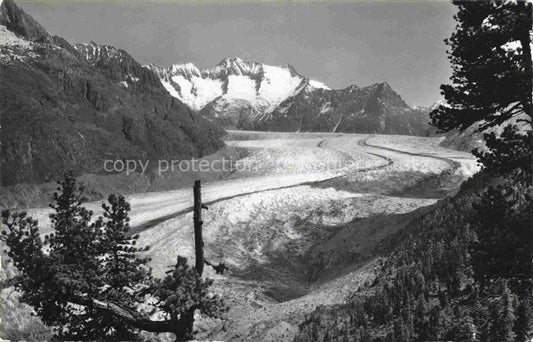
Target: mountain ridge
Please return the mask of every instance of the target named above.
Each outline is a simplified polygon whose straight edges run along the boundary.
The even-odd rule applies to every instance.
[[[322,83],[311,79],[301,74],[291,65],[272,66],[256,62],[247,62],[237,57],[225,58],[214,67],[201,70],[192,63],[175,64],[167,68],[152,65],[145,66],[156,73],[169,93],[182,101],[192,110],[198,112],[210,120],[232,129],[258,130],[350,132],[355,133],[382,133],[428,135],[429,109],[420,107],[410,106],[395,92],[387,82],[376,83],[366,87],[351,85],[341,89],[333,89]],[[372,90],[380,86],[386,90],[377,93]],[[365,98],[371,94],[378,98]],[[231,91],[232,87],[239,91]]]
[[[364,87],[352,85],[340,90],[313,89],[308,87],[304,88],[301,92],[283,102],[276,110],[262,120],[241,121],[239,125],[242,129],[255,130],[316,131],[358,133],[379,133],[424,135],[427,129],[426,110],[418,110],[408,106],[398,94],[394,92],[387,82],[383,82]]]
[[[225,58],[212,68],[200,69],[192,63],[175,64],[167,68],[157,66],[153,64],[145,66],[156,73],[160,78],[163,85],[171,95],[179,99],[195,111],[200,112],[210,105],[217,106],[212,102],[228,102],[234,99],[247,101],[249,105],[256,109],[271,111],[278,104],[295,91],[304,79],[291,65],[277,66],[272,66],[256,62],[248,62],[236,57],[231,58]]]
[[[144,68],[125,51],[92,43],[75,47],[62,38],[48,34],[45,29],[11,0],[3,0],[0,6],[0,33],[2,40],[0,47],[0,106],[2,134],[1,157],[2,168],[1,185],[10,185],[20,183],[40,183],[58,179],[65,170],[73,169],[78,173],[104,173],[103,164],[105,160],[184,158],[197,157],[212,153],[224,145],[220,138],[225,132],[201,116],[191,111],[181,102],[168,94],[157,76],[148,69]],[[88,58],[89,54],[81,54],[90,50],[95,58]]]

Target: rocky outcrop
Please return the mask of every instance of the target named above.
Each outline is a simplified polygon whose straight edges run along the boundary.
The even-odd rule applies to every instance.
[[[223,131],[198,114],[192,112],[182,102],[170,96],[161,84],[156,74],[140,65],[125,51],[92,43],[74,47],[60,37],[52,37],[33,19],[19,8],[10,0],[4,0],[0,7],[0,32],[2,36],[0,52],[0,107],[2,136],[1,147],[1,185],[7,185],[23,182],[33,183],[54,180],[67,169],[73,169],[80,173],[102,173],[104,159],[129,159],[154,160],[162,158],[186,158],[208,154],[223,146],[220,137]]]

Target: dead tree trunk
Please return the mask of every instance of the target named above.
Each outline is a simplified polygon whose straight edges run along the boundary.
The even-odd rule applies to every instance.
[[[202,220],[202,209],[209,209],[202,203],[201,196],[201,181],[195,179],[193,189],[194,200],[193,211],[194,230],[195,242],[195,269],[199,277],[201,277],[203,273],[205,263],[211,266],[218,274],[222,274],[227,268],[223,262],[216,266],[204,259],[204,246],[202,230],[203,221]],[[176,326],[177,330],[175,333],[177,341],[191,340],[193,336],[194,314],[197,307],[193,307],[185,313],[183,315],[179,320],[180,324]]]
[[[533,20],[532,18],[533,14],[533,4],[522,1],[518,1],[517,3],[524,16],[524,22],[521,26],[520,38],[519,38],[522,48],[522,63],[526,76],[527,87],[524,92],[523,97],[522,104],[524,111],[530,118],[530,121],[533,117],[533,104],[532,95],[533,87],[531,74],[533,74],[531,43],[531,39]]]
[[[195,244],[195,269],[199,276],[202,276],[204,267],[204,245],[202,231],[202,208],[208,209],[202,204],[201,197],[201,181],[195,179],[193,189],[194,202],[193,211],[194,230]],[[175,333],[176,337],[176,341],[180,341],[192,339],[193,335],[194,315],[196,308],[193,307],[183,315],[180,320],[185,325],[185,329],[180,329]]]
[[[193,189],[194,197],[194,207],[193,211],[195,243],[195,268],[200,277],[203,273],[204,263],[204,253],[203,249],[204,245],[202,233],[202,223],[201,212],[203,207],[201,199],[201,187],[200,180],[195,180]]]

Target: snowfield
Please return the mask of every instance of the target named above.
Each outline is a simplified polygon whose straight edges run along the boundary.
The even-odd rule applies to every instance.
[[[407,218],[414,217],[441,198],[454,193],[462,181],[474,173],[478,168],[473,156],[467,153],[449,150],[439,146],[440,138],[354,134],[245,132],[230,131],[225,141],[229,147],[245,151],[239,161],[244,167],[235,169],[217,179],[205,176],[202,186],[202,200],[210,208],[203,212],[205,251],[206,259],[214,263],[223,262],[230,268],[226,275],[217,275],[207,266],[206,276],[215,279],[214,292],[222,294],[231,308],[225,322],[199,318],[197,327],[199,339],[242,341],[284,341],[292,338],[305,314],[323,304],[340,303],[360,286],[371,281],[381,259],[376,249],[382,239],[401,229]],[[194,260],[194,242],[192,212],[192,187],[171,191],[147,193],[126,196],[131,205],[131,223],[134,231],[140,233],[139,244],[152,246],[146,254],[156,276],[162,276],[175,262],[178,254]],[[30,214],[46,225],[49,209],[31,209]],[[99,202],[87,205],[97,213],[101,212]]]

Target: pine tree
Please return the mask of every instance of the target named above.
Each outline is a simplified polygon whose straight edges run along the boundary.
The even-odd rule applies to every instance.
[[[487,150],[473,150],[474,154],[487,170],[500,175],[512,172],[515,178],[531,185],[533,169],[532,149],[533,141],[533,133],[530,131],[522,135],[516,125],[507,125],[499,135],[494,132],[484,133],[484,138]]]
[[[399,318],[394,321],[393,326],[393,332],[394,340],[400,342],[408,342],[410,341],[410,337],[409,333],[408,328],[405,323],[401,318]]]
[[[491,342],[514,342],[516,337],[514,330],[514,326],[516,318],[515,313],[516,297],[509,288],[505,280],[501,285],[500,298],[491,305],[490,316],[490,333],[489,337]]]
[[[152,279],[149,269],[146,265],[147,260],[139,257],[139,253],[146,249],[136,247],[137,236],[129,236],[129,221],[128,214],[130,207],[123,197],[109,196],[109,203],[103,206],[104,216],[92,221],[92,212],[83,207],[83,187],[78,186],[72,173],[67,173],[53,197],[51,220],[53,233],[45,237],[49,253],[43,253],[44,246],[39,233],[38,222],[24,213],[11,214],[7,211],[2,212],[2,223],[7,228],[1,235],[8,248],[8,253],[19,273],[12,281],[22,293],[21,301],[30,305],[46,325],[57,327],[56,338],[63,340],[96,340],[100,341],[135,340],[139,330],[154,332],[173,332],[177,339],[192,339],[192,307],[207,316],[218,317],[227,309],[219,297],[211,294],[209,288],[213,281],[202,279],[194,269],[188,266],[185,259],[179,259],[173,271],[163,279]],[[153,320],[138,311],[148,294],[154,301],[154,310],[168,315],[167,320]]]
[[[531,56],[529,32],[532,26],[531,20],[531,5],[523,1],[513,2],[494,0],[489,1],[453,1],[458,8],[456,29],[451,38],[445,41],[450,48],[449,58],[453,68],[452,84],[440,87],[448,104],[440,106],[431,114],[434,125],[442,130],[465,129],[475,123],[483,121],[482,127],[485,128],[500,124],[519,113],[525,113],[531,121],[532,112],[531,95],[532,86],[531,71]],[[518,48],[512,48],[515,44]]]
[[[452,333],[450,337],[453,341],[460,342],[477,342],[476,336],[477,334],[477,330],[473,322],[472,317],[468,316],[463,316],[456,321],[452,329]]]
[[[49,310],[44,316],[45,323],[57,326],[57,335],[63,338],[76,339],[85,339],[95,337],[103,339],[110,334],[106,327],[99,328],[94,319],[96,309],[89,307],[80,311],[76,306],[72,305],[69,299],[81,293],[91,296],[97,296],[103,283],[99,269],[99,244],[101,237],[101,220],[91,223],[92,213],[81,205],[87,200],[83,195],[84,190],[83,186],[78,186],[72,172],[67,172],[63,180],[58,182],[59,186],[53,196],[53,201],[50,206],[54,211],[50,216],[53,233],[45,237],[45,242],[49,245],[48,270],[52,276],[46,286],[58,290],[58,297],[43,298]],[[57,300],[57,304],[52,303],[53,299]]]
[[[216,318],[221,317],[221,314],[227,310],[220,298],[209,293],[209,288],[212,284],[212,280],[207,279],[205,280],[200,277],[194,268],[189,266],[185,257],[178,256],[176,265],[172,271],[164,278],[160,280],[156,279],[153,295],[160,300],[159,308],[167,315],[169,320],[173,322],[176,329],[176,335],[181,334],[184,340],[192,339],[193,335],[192,329],[192,324],[188,324],[195,318],[190,315],[194,313],[194,309],[207,316]]]
[[[533,338],[533,313],[532,300],[531,296],[527,296],[526,298],[522,298],[517,309],[517,318],[515,324],[514,330],[516,334],[518,342],[529,341]]]
[[[450,48],[449,57],[453,70],[451,84],[440,86],[447,103],[438,107],[430,115],[434,126],[445,132],[456,129],[463,130],[477,123],[480,131],[505,123],[509,119],[517,117],[528,125],[528,134],[522,137],[514,128],[508,128],[505,134],[497,138],[493,132],[483,136],[488,143],[488,151],[476,151],[477,155],[486,168],[496,173],[504,173],[516,167],[524,167],[531,174],[533,135],[531,131],[531,119],[533,114],[532,91],[532,64],[530,44],[530,32],[532,28],[532,4],[521,0],[514,2],[500,0],[478,1],[463,1],[457,0],[453,2],[458,6],[458,12],[455,17],[458,23],[455,31],[450,38],[445,41]],[[517,146],[517,151],[510,156],[498,150],[514,150],[508,145]]]
[[[418,337],[419,340],[425,340],[434,339],[434,336],[432,336],[429,327],[429,316],[426,302],[423,296],[421,296],[418,301],[415,313],[415,333]]]
[[[139,235],[131,236],[127,235],[130,229],[128,213],[130,210],[130,206],[123,196],[109,195],[107,204],[102,204],[104,218],[98,218],[103,226],[99,247],[101,255],[99,271],[106,285],[105,289],[100,295],[107,300],[120,303],[131,310],[135,310],[144,300],[143,294],[151,285],[152,279],[149,270],[146,265],[147,259],[139,257],[139,253],[146,251],[148,247],[140,248],[136,246]],[[102,313],[94,318],[95,326],[106,327],[109,331],[113,331],[113,338],[124,340],[132,340],[135,336],[135,330],[124,321],[107,313]]]
[[[533,269],[531,262],[533,255],[531,247],[533,240],[533,232],[531,228],[531,221],[533,217],[533,207],[529,193],[529,187],[523,184],[509,181],[495,188],[491,186],[474,204],[475,213],[472,222],[477,234],[477,242],[470,247],[473,255],[474,277],[483,290],[496,279],[503,278],[508,279],[512,288],[520,294],[529,294],[531,290]]]

